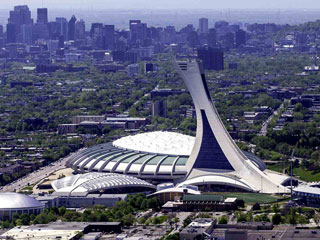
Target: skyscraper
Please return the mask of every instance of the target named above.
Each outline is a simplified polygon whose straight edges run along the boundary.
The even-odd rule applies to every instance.
[[[203,61],[202,62],[205,69],[211,70],[215,70],[219,71],[220,70],[224,70],[224,55],[223,51],[219,48],[205,47],[201,47],[203,48],[198,48],[197,53],[198,51],[198,58]]]
[[[232,32],[228,32],[225,36],[225,46],[228,48],[234,48],[235,42],[235,34]]]
[[[208,19],[206,18],[202,18],[200,19],[199,20],[199,34],[204,34],[208,33]]]
[[[39,23],[35,23],[33,26],[33,38],[34,40],[41,39],[49,39],[49,31],[48,24]]]
[[[104,38],[104,49],[107,49],[112,50],[114,47],[114,40],[115,42],[114,36],[115,26],[113,25],[105,25],[103,29],[104,31],[103,30]]]
[[[10,15],[8,19],[8,24],[7,28],[9,28],[9,34],[7,30],[8,42],[22,42],[22,37],[21,26],[24,25],[33,25],[33,21],[31,18],[31,13],[27,5],[23,5],[21,6],[15,6],[13,11],[10,11]]]
[[[187,38],[190,47],[193,48],[194,48],[200,45],[200,43],[198,35],[196,31],[191,31],[188,35],[188,40]]]
[[[73,15],[68,23],[68,40],[75,40],[75,28],[76,20],[77,20],[75,16]]]
[[[16,25],[13,23],[8,23],[7,26],[7,43],[15,43],[16,41],[16,35],[17,37],[16,30]]]
[[[8,23],[13,23],[19,26],[19,27],[24,24],[27,25],[31,25],[33,24],[33,20],[31,18],[31,13],[27,5],[24,5],[20,6],[15,6],[13,11],[10,11],[10,16],[8,20]]]
[[[56,28],[57,35],[61,35],[65,38],[63,39],[66,40],[68,36],[68,23],[66,18],[61,17],[57,17],[56,20],[57,25],[56,23],[57,30]]]
[[[130,20],[129,23],[130,30],[131,36],[131,40],[134,44],[135,43],[138,41],[142,42],[142,41],[146,39],[147,35],[147,25],[146,23],[142,23],[141,20]]]
[[[33,34],[33,29],[32,25],[27,25],[23,24],[21,27],[22,43],[24,43],[30,45],[33,43],[32,32]]]
[[[43,24],[47,24],[48,22],[48,9],[46,8],[38,8],[37,11],[37,23]]]
[[[209,46],[215,47],[217,42],[217,33],[215,28],[211,28],[210,30],[209,28],[208,41]]]
[[[246,33],[245,31],[240,29],[241,30],[236,31],[235,38],[236,46],[237,48],[241,46],[246,44]]]
[[[82,20],[76,22],[75,27],[75,39],[83,39],[85,36],[85,24],[84,20],[80,19]]]

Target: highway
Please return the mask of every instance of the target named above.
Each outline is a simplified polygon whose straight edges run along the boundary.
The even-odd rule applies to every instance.
[[[0,189],[1,192],[18,192],[26,186],[38,183],[40,181],[56,171],[66,168],[66,163],[68,160],[72,155],[68,155],[68,156],[49,165],[41,168],[23,177],[18,179],[13,182],[2,187]],[[75,154],[77,153],[72,153]]]

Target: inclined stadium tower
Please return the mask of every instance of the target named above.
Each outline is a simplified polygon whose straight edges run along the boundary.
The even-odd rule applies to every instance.
[[[191,95],[196,110],[197,120],[197,126],[196,137],[170,132],[150,132],[121,138],[113,142],[99,145],[78,152],[70,157],[67,165],[79,172],[100,172],[119,173],[134,176],[154,183],[173,182],[179,187],[186,184],[199,186],[200,189],[211,191],[241,191],[271,193],[282,193],[290,191],[287,187],[290,181],[290,177],[267,170],[262,160],[252,154],[241,151],[230,136],[218,114],[210,95],[203,70],[201,64],[196,61],[188,61],[184,62],[176,62],[175,65]]]

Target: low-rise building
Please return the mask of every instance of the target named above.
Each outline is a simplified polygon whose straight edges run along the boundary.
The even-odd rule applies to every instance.
[[[34,195],[32,196],[42,203],[47,207],[59,207],[63,206],[67,207],[72,208],[91,207],[95,205],[102,205],[106,207],[113,207],[118,201],[123,200],[127,200],[127,194],[99,194],[79,193],[56,192],[51,195]]]
[[[201,240],[211,235],[216,224],[216,220],[215,219],[205,218],[199,218],[197,219],[196,219],[180,232],[179,237],[180,240],[192,240],[197,239]]]
[[[47,224],[40,224],[28,226],[22,226],[16,227],[8,231],[0,236],[6,239],[27,240],[44,240],[42,239],[50,240],[54,240],[58,239],[63,240],[71,240],[78,239],[84,234],[92,233],[111,232],[120,233],[123,225],[119,222],[98,222],[94,223],[78,222],[62,222],[54,222]]]

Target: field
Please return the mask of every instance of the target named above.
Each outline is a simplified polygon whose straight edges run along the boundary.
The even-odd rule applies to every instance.
[[[312,171],[308,171],[308,170],[301,167],[297,168],[294,168],[293,171],[293,175],[302,180],[303,181],[309,182],[320,181],[320,173],[315,173]],[[275,164],[277,165],[267,165],[267,167],[270,171],[271,170],[282,173],[283,167],[283,165],[279,164]]]
[[[300,177],[301,180],[309,182],[320,181],[320,173],[314,173],[313,171],[309,171],[300,167],[298,168],[294,168],[293,170],[293,174]]]
[[[227,193],[216,193],[214,194],[222,195],[225,197],[223,198],[234,197],[244,200],[246,204],[252,204],[257,203],[261,204],[268,203],[277,202],[275,201],[279,200],[283,198],[276,196],[267,194],[253,193],[233,193],[229,192]]]
[[[273,165],[267,164],[267,169],[277,172],[281,173],[283,172],[283,168],[284,168],[282,164],[275,164]]]

